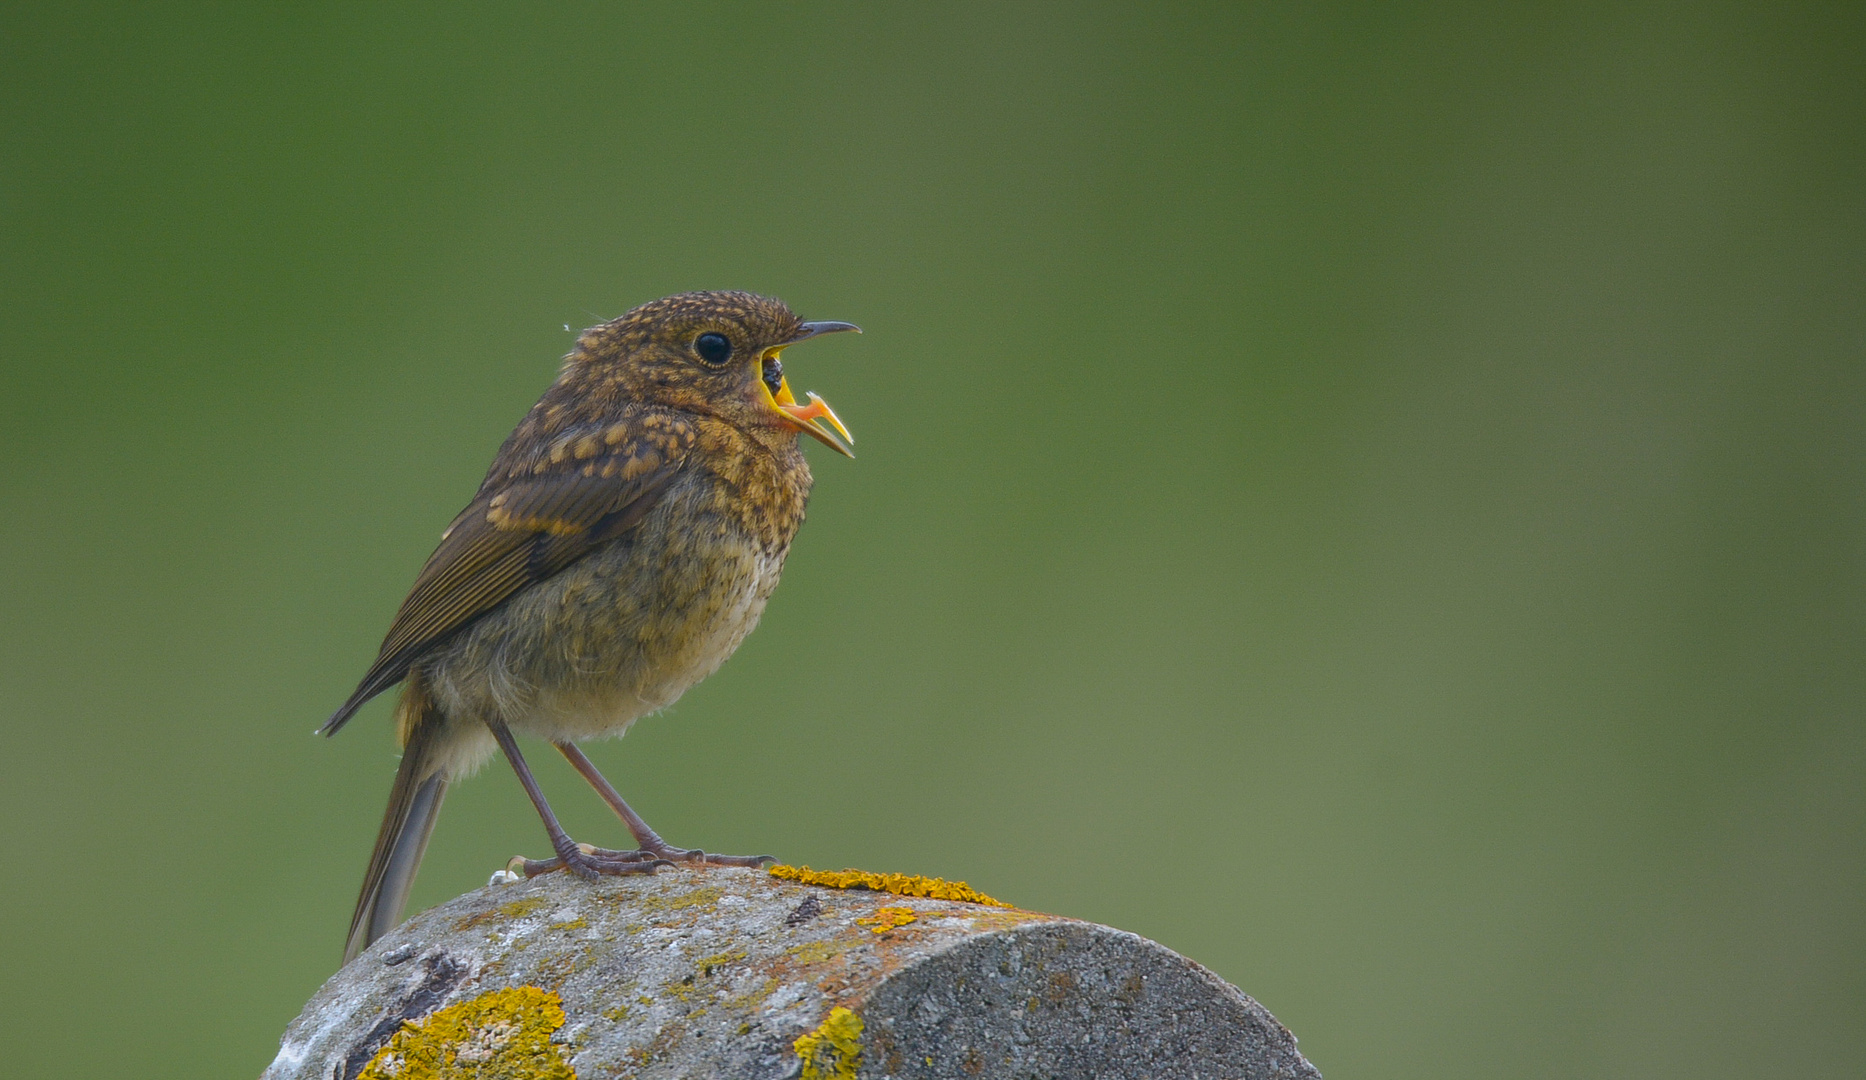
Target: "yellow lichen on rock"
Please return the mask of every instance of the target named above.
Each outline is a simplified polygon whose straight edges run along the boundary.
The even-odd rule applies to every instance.
[[[709,913],[715,909],[719,900],[724,894],[724,889],[715,885],[693,889],[680,895],[669,897],[651,896],[636,901],[641,910],[659,915],[688,912],[695,914]]]
[[[882,874],[852,869],[840,871],[817,871],[807,866],[799,867],[778,864],[767,868],[772,876],[805,884],[847,889],[860,888],[908,896],[966,902],[1007,908],[1012,906],[973,890],[966,882],[948,882],[942,879],[902,874]]]
[[[714,970],[723,966],[745,960],[748,954],[743,948],[715,954],[701,959],[696,963],[702,975],[711,975]]]
[[[855,1080],[861,1059],[860,1039],[865,1025],[857,1014],[845,1007],[836,1007],[818,1028],[797,1038],[792,1046],[802,1063],[801,1080]]]
[[[559,995],[535,987],[523,986],[489,992],[444,1008],[421,1020],[406,1022],[360,1073],[358,1080],[574,1080],[577,1076],[549,1039],[567,1021]]]
[[[787,951],[800,962],[806,964],[820,964],[856,947],[856,943],[831,939],[808,942],[801,945],[790,947]]]
[[[455,926],[455,930],[464,930],[501,921],[522,918],[531,914],[547,904],[548,900],[543,897],[529,897],[508,903],[488,911],[484,911],[467,917],[459,921]]]
[[[879,935],[916,921],[916,915],[910,908],[885,906],[878,909],[873,916],[858,918],[856,924],[870,927],[872,933]]]

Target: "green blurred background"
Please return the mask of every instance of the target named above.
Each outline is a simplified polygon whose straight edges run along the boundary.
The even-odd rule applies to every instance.
[[[0,503],[0,831],[11,868],[0,945],[0,1034],[8,1076],[252,1076],[334,964],[395,761],[383,701],[332,742],[309,734],[357,680],[420,562],[581,328],[671,291],[747,287],[867,329],[787,356],[795,385],[825,393],[861,439],[856,463],[817,453],[818,495],[765,624],[723,672],[595,758],[673,842],[963,879],[1016,903],[1134,929],[1210,965],[1277,1013],[1328,1077],[1856,1076],[1866,1069],[1866,305],[1866,51],[1857,8],[1596,6],[975,7],[710,5],[9,6],[0,40]],[[498,766],[451,794],[414,900],[437,904],[545,841],[510,771]],[[565,768],[535,755],[574,834],[620,842],[620,828]]]

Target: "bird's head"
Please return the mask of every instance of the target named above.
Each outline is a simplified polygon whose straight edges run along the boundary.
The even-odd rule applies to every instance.
[[[643,304],[617,319],[585,331],[567,362],[563,381],[604,397],[648,402],[698,414],[717,416],[753,433],[786,438],[802,431],[851,458],[851,436],[824,400],[810,392],[807,404],[798,404],[784,375],[780,355],[789,345],[827,333],[860,330],[847,322],[801,322],[782,301],[745,292],[688,292]]]

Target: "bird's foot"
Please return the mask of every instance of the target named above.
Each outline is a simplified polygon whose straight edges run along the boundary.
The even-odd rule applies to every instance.
[[[743,856],[724,855],[708,853],[698,849],[683,849],[662,843],[644,847],[633,853],[643,857],[678,864],[683,864],[701,867],[744,867],[759,868],[778,861],[773,855]]]
[[[644,851],[621,852],[602,849],[586,844],[571,844],[562,849],[555,858],[547,860],[514,859],[513,863],[527,878],[559,870],[568,870],[580,878],[593,881],[602,876],[617,876],[654,873],[661,865],[673,865],[672,861]]]

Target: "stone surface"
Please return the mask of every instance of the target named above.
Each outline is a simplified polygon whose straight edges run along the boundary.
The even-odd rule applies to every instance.
[[[755,870],[664,869],[654,876],[587,883],[562,874],[481,889],[413,917],[331,978],[288,1029],[265,1080],[462,1076],[694,1077],[770,1080],[789,1077],[1124,1078],[1305,1078],[1319,1076],[1297,1051],[1293,1037],[1256,1003],[1199,965],[1137,935],[1062,917],[968,903],[794,884]],[[507,1000],[524,1003],[524,1013],[501,1014]]]

